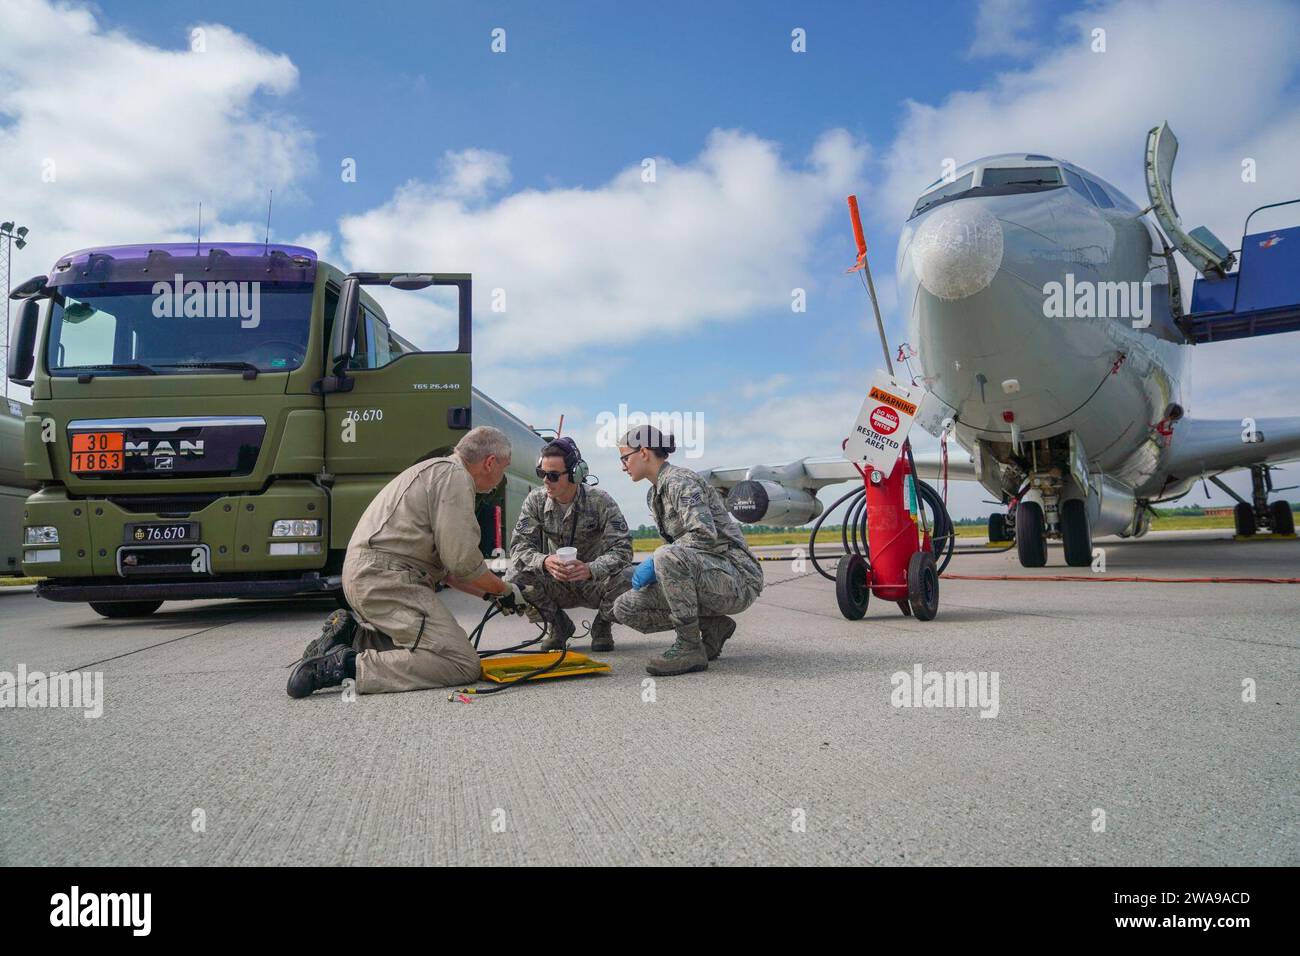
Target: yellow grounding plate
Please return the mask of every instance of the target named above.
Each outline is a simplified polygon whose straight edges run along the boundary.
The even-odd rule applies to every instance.
[[[562,652],[549,652],[485,658],[482,662],[482,679],[498,683],[511,683],[532,672],[553,664]],[[583,654],[569,651],[560,665],[545,673],[537,675],[536,679],[543,679],[611,672],[611,665],[590,658]]]
[[[1297,534],[1256,533],[1258,534],[1248,536],[1234,535],[1233,540],[1237,542],[1266,541],[1292,541],[1297,540]]]

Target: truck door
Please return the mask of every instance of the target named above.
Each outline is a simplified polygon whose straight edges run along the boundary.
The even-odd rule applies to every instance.
[[[330,548],[343,549],[367,504],[391,478],[419,460],[448,452],[471,425],[471,285],[468,275],[353,274],[344,280],[326,354],[331,366],[316,387],[324,396],[327,481],[332,479]],[[413,290],[433,286],[454,286],[458,293],[458,347],[451,351],[421,351],[392,331],[377,302],[360,290],[368,284]]]

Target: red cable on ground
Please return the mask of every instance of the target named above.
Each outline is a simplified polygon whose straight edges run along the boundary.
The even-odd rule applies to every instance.
[[[1085,575],[969,575],[946,573],[941,577],[945,580],[1005,581],[1092,582],[1105,583],[1109,582],[1128,583],[1183,583],[1276,584],[1300,584],[1300,578],[1211,577],[1189,578],[1166,578],[1131,576],[1114,576],[1105,574]]]

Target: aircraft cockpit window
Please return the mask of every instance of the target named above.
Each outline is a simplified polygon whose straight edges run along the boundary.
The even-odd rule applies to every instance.
[[[1104,189],[1098,184],[1089,179],[1085,181],[1097,205],[1103,208],[1114,208],[1114,203]]]
[[[1071,188],[1091,204],[1094,201],[1082,177],[1068,168],[1064,172],[1068,183]]]
[[[974,179],[974,172],[970,172],[948,184],[921,196],[908,219],[914,217],[926,209],[966,191],[972,187]]]
[[[981,188],[1016,187],[1025,187],[1026,192],[1035,189],[1056,187],[1062,184],[1061,171],[1055,167],[1013,167],[1011,168],[984,168],[981,180]]]

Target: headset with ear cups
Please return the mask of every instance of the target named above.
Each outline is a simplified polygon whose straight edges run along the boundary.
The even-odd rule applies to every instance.
[[[565,465],[572,482],[576,485],[583,484],[590,473],[589,466],[583,458],[575,442],[570,437],[556,439],[548,444],[562,446],[566,449],[564,456]],[[537,468],[541,467],[543,456],[538,459]]]

